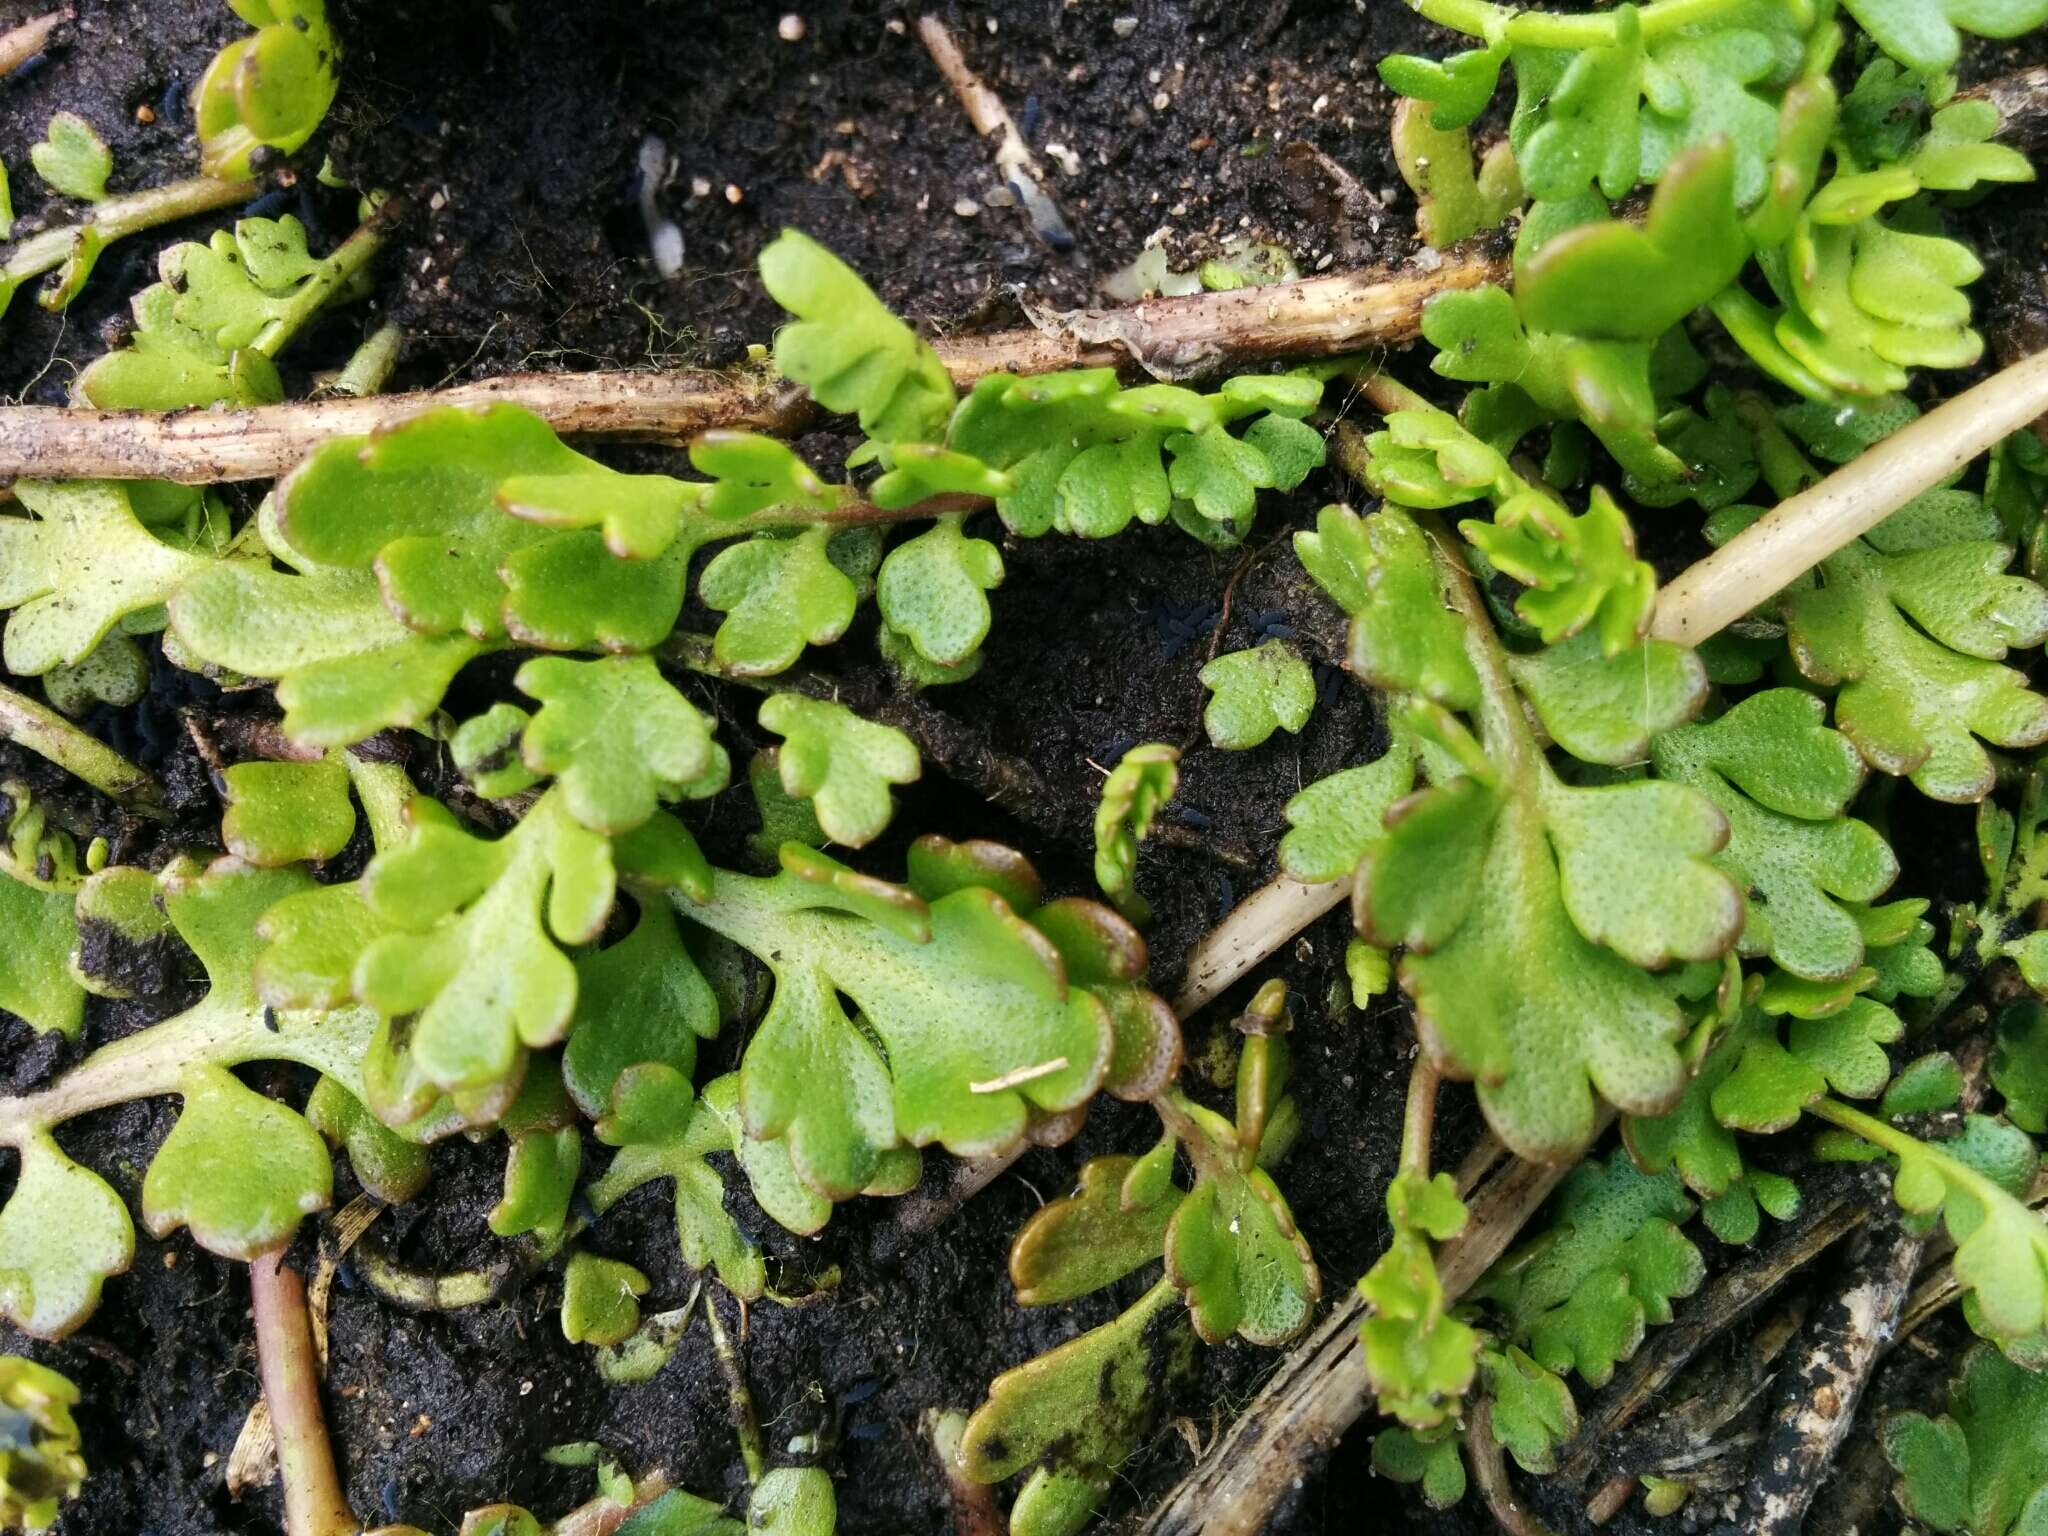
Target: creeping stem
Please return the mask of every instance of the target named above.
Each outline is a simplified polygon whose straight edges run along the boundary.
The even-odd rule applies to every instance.
[[[342,1009],[322,1015],[275,1015],[278,1029],[268,1028],[261,1007],[207,1000],[178,1017],[99,1048],[47,1088],[35,1093],[0,1098],[0,1143],[19,1145],[24,1139],[88,1112],[141,1098],[178,1092],[186,1071],[199,1064],[230,1066],[257,1059],[293,1061],[334,1077],[360,1098],[360,1063],[374,1019],[360,1009]]]
[[[793,436],[816,414],[808,400],[749,369],[510,375],[449,389],[362,398],[335,397],[235,410],[159,413],[30,406],[0,406],[0,477],[152,478],[191,484],[269,478],[290,469],[327,438],[371,432],[435,407],[506,401],[531,409],[561,434],[639,439],[680,446],[718,426]],[[1125,307],[1042,313],[1032,328],[940,339],[935,348],[959,389],[994,371],[1030,374],[1105,365],[1175,379],[1242,365],[1325,358],[1416,339],[1424,305],[1439,293],[1505,280],[1505,261],[1477,256],[1447,260],[1429,272],[1375,269],[1329,274],[1285,284],[1164,299]],[[70,253],[69,232],[38,272],[58,264]]]
[[[141,814],[163,820],[162,789],[147,772],[43,704],[15,690],[0,685],[0,736],[39,754],[112,799]]]
[[[706,1297],[705,1313],[716,1358],[727,1383],[728,1402],[749,1482],[757,1485],[763,1477],[766,1465],[763,1439],[751,1394],[746,1383],[743,1362],[720,1318],[715,1297]]]
[[[1939,1163],[1946,1180],[1960,1187],[1983,1205],[1995,1206],[2012,1198],[2002,1187],[1970,1165],[1944,1151],[1940,1144],[1923,1141],[1877,1118],[1831,1098],[1824,1097],[1807,1106],[1807,1112],[1854,1135],[1880,1149],[1900,1157],[1916,1156],[1930,1158]]]
[[[355,351],[344,366],[325,387],[322,393],[357,398],[376,395],[382,391],[399,360],[405,337],[404,329],[394,322],[387,322],[371,334]]]
[[[17,243],[0,266],[0,289],[9,290],[62,264],[70,258],[82,235],[88,230],[103,245],[131,234],[246,201],[256,195],[260,183],[252,179],[226,180],[202,176],[110,199],[97,205],[83,224],[46,230]]]

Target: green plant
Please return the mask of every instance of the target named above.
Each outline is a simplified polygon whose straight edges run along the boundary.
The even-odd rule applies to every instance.
[[[1150,921],[1150,906],[1135,886],[1138,846],[1146,839],[1160,810],[1171,800],[1178,787],[1180,750],[1163,743],[1149,743],[1130,748],[1105,779],[1095,819],[1095,878],[1100,889],[1126,918],[1141,928]]]
[[[1235,1116],[1228,1120],[1163,1084],[1152,1101],[1167,1132],[1143,1157],[1104,1156],[1083,1165],[1076,1193],[1046,1205],[1021,1228],[1011,1248],[1010,1267],[1019,1302],[1034,1307],[1069,1300],[1109,1287],[1163,1257],[1164,1277],[1114,1320],[999,1376],[961,1434],[957,1464],[971,1482],[993,1483],[1032,1468],[1010,1514],[1017,1536],[1070,1536],[1090,1520],[1107,1495],[1113,1472],[1137,1450],[1191,1356],[1192,1334],[1211,1345],[1235,1336],[1270,1345],[1282,1344],[1307,1328],[1320,1288],[1320,1275],[1268,1170],[1280,1163],[1299,1131],[1299,1111],[1284,1094],[1289,1068],[1285,987],[1271,981],[1237,1022],[1245,1041],[1237,1067]],[[1195,1174],[1190,1189],[1174,1181],[1178,1153]]]
[[[18,1356],[0,1356],[0,1406],[5,1409],[4,1432],[0,1432],[0,1527],[38,1531],[51,1527],[63,1502],[78,1495],[87,1471],[78,1430],[71,1411],[80,1399],[77,1387],[62,1374]]]
[[[163,1023],[100,1048],[48,1089],[0,1104],[0,1133],[21,1157],[20,1177],[0,1213],[0,1306],[18,1326],[40,1337],[59,1337],[78,1327],[96,1306],[104,1279],[127,1268],[134,1236],[126,1206],[105,1180],[68,1157],[51,1133],[58,1124],[101,1106],[170,1093],[184,1098],[183,1112],[143,1178],[143,1219],[157,1235],[185,1225],[201,1245],[225,1256],[244,1259],[287,1243],[305,1213],[325,1205],[332,1185],[327,1151],[318,1133],[290,1109],[243,1086],[230,1069],[246,1060],[288,1060],[311,1066],[361,1098],[360,1062],[373,1020],[358,1010],[276,1015],[273,1029],[251,979],[258,916],[285,896],[308,889],[312,881],[298,870],[261,871],[229,864],[210,870],[181,860],[154,882],[170,930],[196,954],[211,983],[204,1001]],[[267,1145],[271,1154],[254,1161],[240,1155],[249,1144]],[[109,869],[96,882],[137,874]]]
[[[1423,697],[1406,719],[1433,755],[1434,786],[1389,811],[1384,836],[1364,844],[1353,896],[1362,934],[1373,943],[1406,946],[1400,980],[1416,1003],[1424,1044],[1449,1072],[1478,1078],[1481,1102],[1494,1126],[1518,1151],[1554,1156],[1583,1143],[1591,1131],[1593,1086],[1611,1099],[1660,1110],[1681,1093],[1686,1074],[1672,1043],[1683,1027],[1676,1005],[1642,967],[1715,958],[1737,939],[1744,915],[1739,891],[1707,861],[1724,845],[1728,824],[1712,803],[1683,785],[1650,781],[1578,789],[1555,773],[1533,737],[1512,668],[1463,572],[1448,565],[1411,515],[1391,505],[1363,520],[1343,545],[1350,563],[1332,595],[1353,600],[1352,666],[1377,685]],[[1684,666],[1659,668],[1653,642],[1647,645],[1652,698],[1617,700],[1594,691],[1533,689],[1530,703],[1559,740],[1597,758],[1614,734],[1616,704],[1674,724],[1697,707],[1699,679]],[[1626,859],[1632,874],[1626,899],[1599,871],[1613,859]],[[1576,678],[1606,666],[1596,651],[1573,665]],[[1476,736],[1452,710],[1477,717]],[[1320,532],[1326,553],[1338,520]],[[1542,982],[1509,984],[1510,973]]]
[[[2039,2],[1847,7],[1881,48],[1838,103],[1846,29],[1828,4],[1679,0],[1574,12],[1415,0],[1480,45],[1443,60],[1390,59],[1396,156],[1434,245],[1496,226],[1525,198],[1511,281],[1437,297],[1422,316],[1438,377],[1475,386],[1450,410],[1351,363],[1139,385],[1106,368],[983,376],[961,399],[941,355],[817,241],[786,231],[761,253],[762,283],[793,317],[774,338],[775,369],[860,432],[838,480],[759,433],[702,433],[685,476],[621,473],[512,404],[427,410],[374,434],[326,441],[247,518],[220,497],[143,482],[23,481],[0,533],[6,664],[68,709],[140,694],[152,679],[136,637],[227,688],[274,686],[290,760],[222,764],[222,859],[114,868],[11,780],[0,866],[0,1006],[76,1034],[91,996],[136,992],[134,956],[198,960],[205,999],[0,1105],[22,1171],[0,1215],[0,1307],[36,1335],[74,1330],[133,1253],[127,1205],[53,1135],[88,1110],[175,1092],[183,1113],[139,1182],[144,1222],[236,1259],[274,1254],[332,1194],[331,1146],[380,1200],[417,1198],[433,1139],[503,1133],[505,1178],[486,1224],[525,1258],[563,1260],[561,1328],[629,1381],[667,1360],[698,1299],[641,1321],[647,1274],[577,1245],[637,1188],[668,1182],[683,1261],[748,1302],[826,1289],[762,1231],[819,1232],[840,1201],[916,1188],[927,1148],[994,1162],[1072,1137],[1099,1093],[1152,1104],[1163,1133],[1148,1151],[1096,1156],[1017,1233],[1010,1272],[1025,1307],[1115,1292],[1120,1314],[995,1379],[950,1462],[972,1484],[1026,1475],[1009,1519],[1018,1536],[1067,1536],[1094,1517],[1205,1344],[1287,1345],[1312,1324],[1323,1276],[1275,1173],[1303,1130],[1284,988],[1263,986],[1211,1062],[1231,1112],[1180,1083],[1181,1022],[1147,984],[1137,853],[1178,786],[1179,751],[1141,745],[1105,775],[1091,850],[1105,905],[1049,894],[1024,857],[996,843],[909,839],[900,884],[821,852],[883,839],[923,766],[909,733],[851,710],[828,662],[870,598],[902,693],[973,676],[998,613],[1007,536],[1103,538],[1167,521],[1219,551],[1248,538],[1264,491],[1292,491],[1335,454],[1384,503],[1364,516],[1330,505],[1292,541],[1301,566],[1349,620],[1348,668],[1383,697],[1384,750],[1296,793],[1278,859],[1299,883],[1350,882],[1352,1000],[1401,984],[1421,1045],[1385,1212],[1391,1241],[1361,1281],[1363,1366],[1384,1415],[1374,1464],[1444,1505],[1499,1464],[1549,1472],[1579,1428],[1568,1375],[1603,1386],[1706,1277],[1691,1218],[1734,1245],[1799,1209],[1788,1141],[1761,1155],[1741,1138],[1822,1122],[1821,1155],[1887,1159],[1914,1230],[1946,1223],[1967,1322],[2018,1360],[2036,1359],[2048,1308],[2048,1238],[2025,1200],[2048,1115],[2048,1025],[2035,1001],[2000,1010],[1989,1077],[2004,1106],[1938,1141],[1897,1122],[1951,1110],[1967,1074],[1920,1032],[1983,971],[2048,992],[2041,772],[2006,758],[2048,738],[2022,656],[2048,636],[2043,451],[2023,436],[1754,594],[1755,610],[1699,651],[1656,639],[1655,553],[1739,537],[1762,513],[1911,425],[1911,369],[1972,365],[1975,255],[1945,231],[1948,201],[2032,176],[1986,102],[1949,100],[1955,26],[1995,36],[2039,23]],[[164,253],[128,344],[83,371],[80,402],[143,409],[279,400],[276,356],[317,312],[360,294],[386,218],[368,198],[358,234],[318,259],[296,219],[251,219]],[[307,144],[334,96],[335,46],[320,6],[253,3],[197,98],[208,168],[234,176]],[[2042,1417],[2006,1359],[1977,1350],[1945,1420],[1901,1420],[1889,1437],[1915,1517],[1939,1529],[2020,1529],[2031,1487],[1991,1428]],[[1490,1129],[1522,1157],[1576,1164],[1543,1220],[1473,1287],[1450,1261],[1473,1215],[1430,1151],[1439,1077],[1472,1081]],[[1297,647],[1275,638],[1206,664],[1208,742],[1241,750],[1308,726],[1318,690]],[[1987,899],[1955,916],[1942,965],[1929,900],[1890,897],[1912,794],[1976,804]],[[713,866],[690,831],[724,815],[732,771],[701,678],[761,691],[749,873]],[[819,1536],[835,1519],[821,1469],[766,1469],[751,1407],[739,1412],[750,1529]],[[66,302],[105,241],[191,204],[112,199],[84,226],[10,255],[5,290],[51,267]],[[680,1489],[648,1496],[581,1442],[629,1536],[741,1527]],[[467,781],[439,802],[349,748],[393,728],[441,741]],[[60,192],[105,196],[105,146],[61,122],[35,161]],[[235,1075],[269,1059],[316,1070],[303,1115]],[[1507,140],[1475,158],[1470,135],[1508,68],[1516,84]],[[1319,413],[1341,372],[1383,419],[1369,435]],[[73,768],[78,745],[12,706],[10,733]],[[531,1514],[493,1505],[464,1528],[534,1536]],[[330,878],[366,822],[376,849],[356,879]],[[743,1033],[700,1084],[699,1050],[731,1022]],[[1621,1112],[1621,1150],[1593,1152],[1603,1103]],[[692,569],[712,633],[682,633]],[[746,1389],[713,1309],[719,1360]],[[608,1156],[586,1172],[585,1121]]]
[[[261,150],[289,154],[300,148],[320,125],[336,93],[339,48],[326,19],[324,0],[228,0],[233,11],[257,31],[228,45],[212,60],[194,92],[193,102],[204,167],[209,175],[231,177],[249,174]]]
[[[1898,1497],[1910,1515],[1932,1531],[1987,1536],[2026,1531],[2048,1514],[2048,1439],[2048,1407],[2041,1378],[1981,1344],[1968,1352],[1950,1388],[1949,1411],[1936,1419],[1920,1413],[1901,1414],[1885,1424],[1884,1453],[1899,1474]]]

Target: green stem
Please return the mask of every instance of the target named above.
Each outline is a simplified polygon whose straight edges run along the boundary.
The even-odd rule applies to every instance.
[[[382,392],[398,362],[405,338],[404,329],[392,321],[380,327],[361,344],[323,392],[328,395],[366,397]]]
[[[765,1473],[765,1450],[753,1401],[745,1380],[743,1363],[721,1321],[714,1296],[706,1298],[706,1314],[715,1356],[727,1381],[729,1405],[749,1483],[758,1484]]]
[[[199,177],[107,200],[96,206],[84,224],[46,230],[18,243],[0,267],[0,289],[8,290],[55,268],[69,259],[83,231],[90,229],[103,245],[132,234],[245,201],[256,195],[260,184],[253,179],[233,180]]]
[[[117,802],[153,819],[167,819],[162,804],[162,789],[153,776],[44,705],[15,690],[0,685],[0,734],[48,759]]]
[[[621,1505],[602,1494],[567,1514],[549,1528],[550,1536],[611,1536],[638,1510],[652,1503],[670,1489],[666,1474],[656,1470],[635,1481],[631,1505]]]
[[[94,1110],[142,1098],[176,1093],[188,1069],[197,1064],[232,1066],[255,1060],[290,1060],[333,1077],[358,1098],[363,1097],[359,1064],[375,1021],[360,1009],[342,1009],[319,1015],[274,1015],[276,1029],[266,1023],[266,1010],[254,1004],[216,1003],[210,998],[174,1018],[99,1048],[43,1091],[0,1099],[0,1142],[18,1145],[23,1138]]]
[[[1615,45],[1619,26],[1611,14],[1557,14],[1523,10],[1482,0],[1409,0],[1412,7],[1425,18],[1483,40],[1498,36],[1517,46],[1535,48],[1584,49]],[[1655,0],[1637,13],[1642,39],[1646,40],[1714,21],[1737,9],[1748,0]]]
[[[1495,633],[1475,581],[1459,555],[1463,548],[1436,512],[1416,510],[1411,514],[1430,542],[1447,601],[1465,625],[1465,651],[1479,682],[1480,702],[1473,714],[1488,757],[1499,771],[1504,798],[1527,797],[1531,803],[1540,790],[1538,772],[1543,762],[1542,750],[1508,669],[1507,655]]]
[[[274,358],[299,330],[332,299],[339,290],[362,270],[382,247],[395,204],[386,201],[338,247],[293,292],[284,309],[258,332],[253,349]]]
[[[1967,1164],[1947,1153],[1940,1144],[1924,1141],[1877,1118],[1834,1099],[1824,1097],[1807,1106],[1807,1112],[1895,1156],[1930,1158],[1940,1165],[1945,1182],[1960,1187],[1986,1208],[2012,1201],[2014,1197],[2000,1185]]]

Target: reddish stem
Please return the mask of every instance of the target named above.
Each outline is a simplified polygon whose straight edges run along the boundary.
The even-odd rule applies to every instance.
[[[249,1266],[252,1302],[261,1380],[275,1435],[284,1489],[287,1531],[293,1536],[353,1536],[362,1529],[342,1490],[319,1400],[319,1375],[303,1281],[298,1273],[280,1264],[281,1251],[257,1257]]]

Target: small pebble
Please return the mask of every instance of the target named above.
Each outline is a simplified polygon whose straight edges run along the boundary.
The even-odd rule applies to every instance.
[[[1155,111],[1165,111],[1171,106],[1171,96],[1162,90],[1152,98],[1152,106]]]
[[[1126,39],[1132,36],[1139,26],[1139,19],[1133,15],[1122,15],[1112,21],[1112,32],[1118,39]]]
[[[148,125],[154,123],[156,119],[156,113],[153,107],[147,103],[142,103],[137,106],[134,114],[136,122],[143,125]]]
[[[982,199],[985,206],[996,208],[1009,208],[1015,206],[1016,194],[1006,187],[997,187],[987,192]]]
[[[741,188],[735,184],[728,183],[724,189],[724,197],[729,204],[736,205],[742,202],[744,194]]]
[[[777,35],[783,42],[794,43],[801,42],[806,34],[806,22],[802,16],[794,13],[789,13],[782,16],[777,25]]]
[[[953,210],[956,215],[965,218],[971,218],[977,216],[981,210],[981,205],[973,199],[963,197],[954,203]]]
[[[702,198],[710,196],[713,190],[712,183],[706,178],[700,176],[692,178],[691,185],[691,195],[695,198]]]

